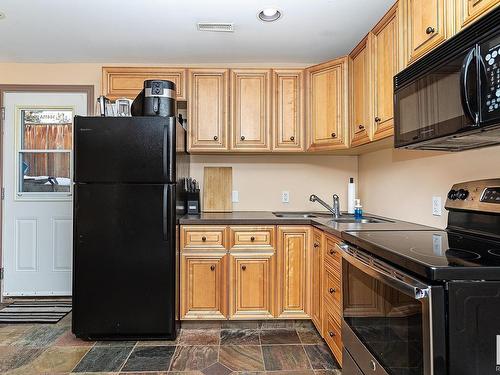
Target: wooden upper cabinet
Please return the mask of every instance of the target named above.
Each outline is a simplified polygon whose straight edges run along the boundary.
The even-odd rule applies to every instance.
[[[500,4],[500,0],[457,0],[456,8],[457,32],[477,20]]]
[[[228,151],[228,136],[229,82],[228,78],[229,70],[225,69],[190,69],[188,84],[189,90],[188,117],[190,132],[188,142],[189,151]]]
[[[406,43],[405,47],[406,55],[406,59],[411,63],[431,50],[441,43],[452,34],[454,27],[453,23],[454,18],[449,7],[449,0],[402,0],[403,22],[403,29],[405,33],[405,39]]]
[[[227,310],[227,271],[226,260],[228,256],[223,253],[215,253],[200,255],[186,253],[181,255],[181,319],[226,319]]]
[[[277,276],[278,284],[276,289],[278,294],[277,301],[277,318],[308,318],[306,311],[308,293],[307,292],[307,283],[306,279],[309,255],[311,231],[310,227],[292,226],[288,227],[280,226],[278,230],[277,271]]]
[[[349,94],[351,146],[358,146],[370,142],[371,138],[371,123],[372,111],[370,90],[371,86],[371,69],[370,65],[371,61],[370,50],[369,36],[366,36],[349,55],[349,78],[350,87]]]
[[[372,92],[371,96],[373,99],[373,115],[371,119],[373,140],[381,139],[393,135],[394,129],[394,99],[393,78],[399,70],[399,43],[398,4],[396,3],[376,26],[371,32]]]
[[[347,106],[348,76],[348,57],[343,57],[335,60],[308,68],[307,73],[307,89],[308,93],[307,106],[307,118],[309,137],[309,150],[343,149],[347,147],[347,126],[348,110]]]
[[[273,119],[273,150],[290,152],[297,151],[304,151],[304,113],[303,70],[282,69],[273,71],[273,101],[272,105]]]
[[[168,80],[174,82],[176,86],[177,96],[176,100],[186,100],[186,69],[165,67],[102,67],[102,94],[112,100],[123,97],[134,99],[144,87],[144,81],[153,79]]]
[[[271,118],[270,114],[271,90],[270,77],[271,71],[262,69],[235,69],[231,71],[231,124],[232,128],[231,147],[233,150],[254,152],[270,150],[270,128]]]

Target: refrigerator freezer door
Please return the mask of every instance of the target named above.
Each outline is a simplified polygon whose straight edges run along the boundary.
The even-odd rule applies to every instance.
[[[75,166],[74,170],[75,182],[98,183],[170,183],[175,182],[176,150],[176,117],[85,117],[75,116],[74,159]]]
[[[136,338],[175,337],[175,287],[176,282],[175,229],[175,185],[103,184],[76,184],[75,191],[73,302],[73,333],[82,338]]]

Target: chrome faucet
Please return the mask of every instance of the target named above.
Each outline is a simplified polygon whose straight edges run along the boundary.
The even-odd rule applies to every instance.
[[[336,194],[333,195],[333,206],[330,206],[316,195],[312,194],[311,196],[310,194],[309,200],[312,202],[317,202],[327,209],[329,211],[332,213],[334,218],[337,219],[341,216],[340,209],[339,196]]]

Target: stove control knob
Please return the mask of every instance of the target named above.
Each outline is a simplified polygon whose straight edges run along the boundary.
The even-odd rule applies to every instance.
[[[452,200],[456,200],[457,198],[457,191],[452,189],[452,190],[449,191],[448,195],[448,199]]]
[[[469,195],[469,190],[459,189],[457,193],[457,198],[461,200],[466,200]]]

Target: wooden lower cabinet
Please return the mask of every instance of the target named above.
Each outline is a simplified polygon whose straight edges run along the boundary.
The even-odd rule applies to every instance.
[[[339,316],[339,312],[338,307],[332,305],[326,302],[325,307],[324,316],[324,320],[323,324],[324,326],[323,337],[340,365],[342,365],[342,353],[343,347],[341,331],[341,322],[337,319]]]
[[[308,302],[308,287],[309,283],[307,279],[311,231],[310,227],[306,226],[280,226],[278,231],[277,266],[276,278],[278,283],[276,288],[277,294],[277,309],[276,313],[278,318],[308,318],[307,310]]]
[[[322,332],[322,315],[323,301],[322,286],[323,252],[323,232],[317,229],[313,229],[313,240],[311,259],[311,296],[310,317],[319,332]]]
[[[224,252],[217,254],[181,254],[181,319],[226,319],[227,311],[227,256]]]
[[[274,317],[274,291],[275,287],[274,278],[274,251],[256,253],[246,252],[233,253],[229,254],[230,260],[229,304],[230,308],[229,319],[265,319]]]

